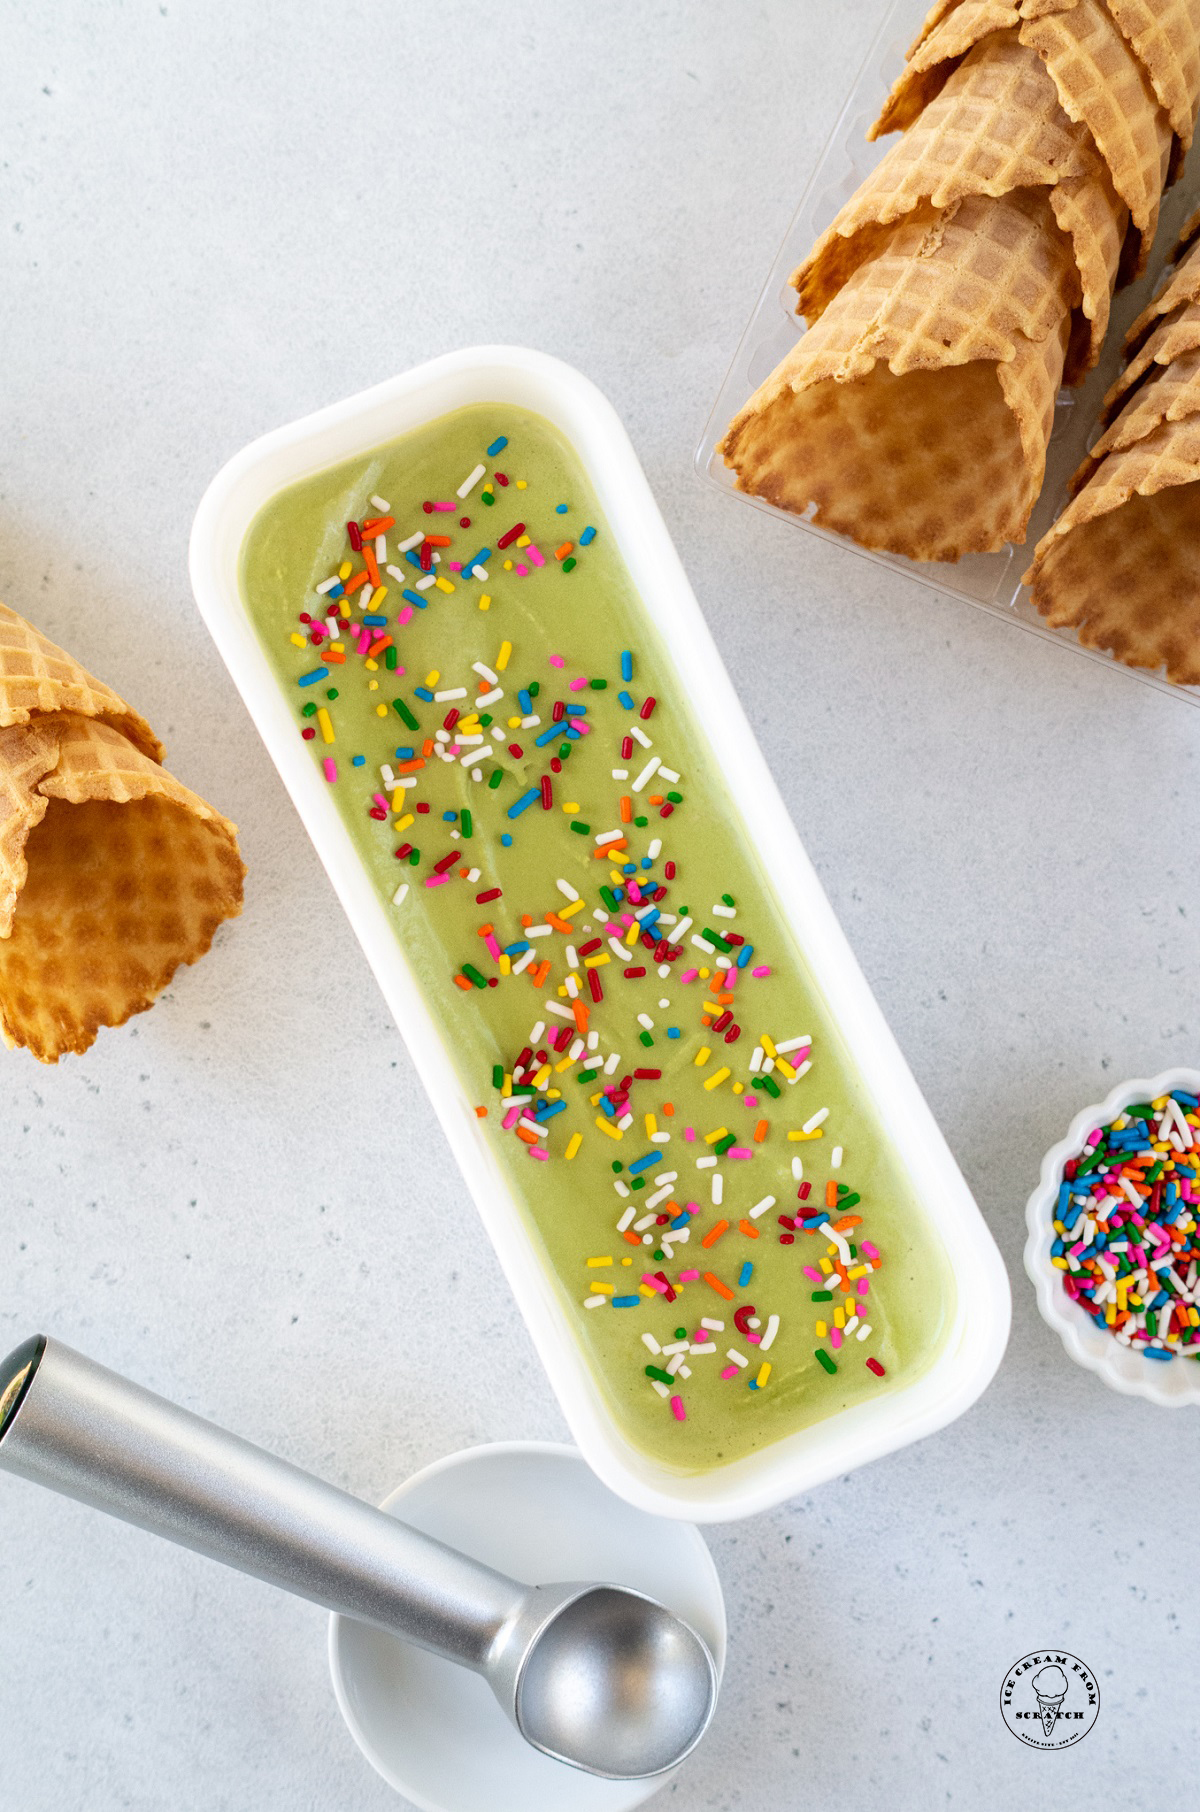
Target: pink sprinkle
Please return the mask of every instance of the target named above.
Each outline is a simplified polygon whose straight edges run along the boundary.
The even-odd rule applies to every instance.
[[[526,556],[535,566],[542,567],[545,565],[545,561],[536,545],[531,543],[526,551]]]
[[[642,1283],[652,1288],[659,1293],[665,1294],[667,1287],[662,1280],[651,1274],[644,1274],[641,1280]]]
[[[338,776],[337,771],[337,767],[335,759],[327,756],[323,758],[323,768],[326,780],[331,784],[336,782]]]
[[[857,1279],[857,1293],[860,1297],[864,1297],[868,1294],[869,1288],[869,1280],[866,1278]]]
[[[1099,1143],[1102,1135],[1102,1128],[1095,1128],[1088,1136],[1086,1143],[1089,1147],[1093,1147]]]
[[[509,1109],[502,1121],[502,1128],[505,1130],[511,1130],[517,1123],[521,1116],[521,1103]]]
[[[749,1343],[756,1344],[760,1344],[762,1336],[754,1332],[749,1332],[745,1337]]]
[[[771,973],[770,967],[765,965],[755,966],[750,973],[757,978],[763,978],[768,977]]]
[[[638,887],[635,881],[631,880],[627,885],[627,897],[635,904],[640,904],[642,897],[641,891]],[[632,921],[627,919],[627,923]]]
[[[549,655],[549,661],[552,666],[558,669],[565,667],[565,657],[558,655]]]
[[[758,1107],[758,1098],[754,1095],[746,1095],[744,1098],[746,1106],[752,1109]]]
[[[862,1241],[860,1245],[861,1252],[867,1257],[871,1259],[877,1259],[879,1255],[878,1251],[870,1241]]]
[[[830,1332],[829,1337],[831,1346],[836,1350],[840,1348],[842,1344],[842,1331],[835,1327]]]
[[[728,1149],[726,1156],[729,1158],[742,1160],[751,1159],[754,1155],[752,1148],[735,1146]]]
[[[588,681],[586,677],[575,677],[571,682],[569,682],[568,689],[575,692],[585,689],[588,685]]]
[[[695,1129],[689,1127],[684,1130],[684,1137],[686,1142],[694,1142],[696,1138],[696,1134]]]
[[[458,507],[454,501],[435,501],[432,506],[434,511],[443,513],[453,511]]]
[[[376,793],[372,796],[375,803],[386,811],[388,808],[388,802],[380,793]]]
[[[532,1146],[528,1148],[530,1156],[536,1160],[547,1161],[548,1155],[545,1149],[539,1146]]]
[[[425,884],[428,888],[447,883],[452,877],[447,873],[437,875],[433,875],[426,878]]]
[[[670,1402],[671,1408],[676,1420],[682,1422],[686,1420],[686,1412],[682,1398],[677,1395],[671,1397]]]
[[[679,1280],[682,1284],[684,1282],[699,1281],[701,1273],[698,1269],[680,1271],[679,1276]]]
[[[403,627],[412,619],[414,612],[414,607],[406,604],[398,613],[396,619],[397,625]]]
[[[515,571],[517,575],[523,577],[528,575],[530,568],[522,563],[517,563],[515,567]]]
[[[821,1272],[814,1267],[805,1265],[803,1268],[804,1275],[814,1282],[819,1284],[823,1281]]]
[[[739,1369],[736,1365],[730,1365],[720,1371],[720,1377],[726,1380],[737,1376]]]
[[[494,933],[489,933],[484,940],[485,946],[494,959],[498,961],[502,952]]]
[[[586,721],[576,718],[573,722],[573,727],[581,738],[591,733],[591,727]]]
[[[700,971],[696,968],[690,968],[681,974],[680,979],[682,983],[688,983],[696,980]]]
[[[462,563],[452,561],[447,563],[450,569],[451,570],[461,574],[462,568]]]

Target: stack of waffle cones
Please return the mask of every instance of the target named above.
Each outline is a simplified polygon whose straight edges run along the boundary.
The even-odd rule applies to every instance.
[[[181,963],[194,961],[208,949],[218,924],[241,910],[243,869],[233,826],[162,768],[163,748],[148,724],[119,697],[12,611],[0,604],[0,1035],[9,1046],[23,1045],[45,1062],[88,1048],[102,1025],[117,1025],[151,1005]]]
[[[719,448],[742,489],[822,522],[867,546],[943,561],[1021,540],[1042,482],[1057,388],[1081,380],[1099,356],[1114,286],[1143,270],[1164,184],[1187,148],[1200,86],[1200,0],[941,0],[928,17],[871,136],[903,128],[904,135],[850,199],[792,278],[809,330],[733,420]]]
[[[1175,267],[1126,336],[1126,367],[1106,395],[1102,418],[1105,430],[1071,480],[1072,501],[1038,545],[1027,579],[1034,604],[1052,625],[1075,628],[1084,644],[1106,649],[1130,665],[1163,670],[1178,684],[1200,684],[1200,247],[1200,213],[1190,221],[1174,254]]]

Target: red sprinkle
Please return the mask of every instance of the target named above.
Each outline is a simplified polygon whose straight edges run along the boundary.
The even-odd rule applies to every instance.
[[[362,550],[362,536],[358,523],[350,520],[346,525],[348,535],[352,548],[357,552]]]
[[[517,540],[525,531],[525,524],[521,522],[515,525],[498,539],[497,544],[498,549],[505,549]]]
[[[627,760],[631,759],[633,751],[633,741],[631,736],[625,736],[622,740],[620,748],[621,760]]]
[[[589,987],[593,1002],[600,1003],[604,997],[598,971],[594,968],[587,972]]]
[[[552,721],[558,723],[564,720],[566,713],[566,708],[565,703],[561,700],[555,700],[552,707]]]
[[[648,720],[652,715],[657,702],[655,697],[649,696],[644,702],[640,710],[639,715],[643,720]]]
[[[875,1357],[869,1357],[866,1361],[867,1368],[873,1372],[876,1376],[882,1377],[886,1375],[885,1369]]]
[[[502,897],[502,888],[495,887],[476,894],[476,902],[481,904],[486,903],[498,898]]]
[[[674,880],[676,876],[676,864],[672,861],[667,861],[664,866],[664,873],[667,880]]]
[[[623,971],[624,976],[628,978],[640,978],[645,976],[647,970],[642,966],[626,967]]]
[[[447,731],[451,731],[459,719],[460,713],[456,707],[452,707],[447,712],[443,722],[443,726]]]
[[[541,806],[544,811],[552,810],[553,799],[552,782],[548,775],[543,775],[540,780]]]
[[[434,872],[438,874],[444,873],[457,862],[459,858],[457,852],[453,852],[439,860],[434,866]]]
[[[523,755],[523,747],[515,743],[507,746],[509,753],[516,758],[521,758]]]
[[[395,850],[395,855],[397,859],[402,859],[406,857],[411,853],[413,846],[410,842],[405,842]]]
[[[421,545],[419,551],[419,561],[423,571],[428,572],[432,569],[432,549],[428,537]]]
[[[633,1073],[634,1079],[639,1080],[656,1080],[661,1078],[662,1073],[660,1069],[638,1068]]]
[[[471,527],[471,519],[468,517],[459,518],[459,526],[464,529]]]
[[[596,936],[580,946],[577,953],[585,957],[601,949],[603,944],[602,937]]]

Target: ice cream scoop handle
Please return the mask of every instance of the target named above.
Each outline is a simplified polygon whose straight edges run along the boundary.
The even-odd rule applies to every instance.
[[[523,1603],[525,1588],[361,1501],[107,1370],[55,1340],[28,1342],[0,1366],[0,1467],[328,1608],[384,1628],[479,1671],[484,1669],[497,1634]]]

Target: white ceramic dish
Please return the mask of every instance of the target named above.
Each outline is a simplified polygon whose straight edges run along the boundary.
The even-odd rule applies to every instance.
[[[427,1533],[528,1584],[588,1578],[627,1585],[656,1598],[685,1619],[708,1642],[720,1676],[725,1659],[726,1621],[720,1583],[709,1551],[696,1528],[663,1521],[634,1509],[605,1489],[573,1448],[541,1443],[504,1443],[454,1453],[416,1474],[386,1499],[382,1507]],[[603,1781],[543,1756],[520,1739],[481,1677],[364,1624],[333,1615],[329,1631],[330,1666],[339,1707],[360,1749],[385,1780],[426,1812],[630,1812],[677,1778],[680,1770],[642,1782]],[[703,1748],[683,1768],[703,1766]]]
[[[792,826],[711,638],[628,438],[609,402],[579,372],[545,355],[524,349],[480,347],[448,355],[267,435],[236,456],[213,481],[198,510],[191,537],[190,572],[199,607],[317,849],[411,1051],[582,1452],[604,1482],[632,1503],[660,1514],[705,1522],[754,1513],[944,1426],[970,1406],[989,1383],[1003,1353],[1011,1310],[1006,1272],[962,1176],[880,1012]],[[703,1475],[683,1476],[634,1449],[617,1426],[555,1294],[530,1230],[452,1067],[383,902],[377,897],[331,795],[295,728],[290,705],[272,673],[240,597],[237,568],[244,535],[259,509],[282,487],[460,407],[481,400],[525,406],[554,422],[583,459],[636,586],[677,662],[753,839],[770,848],[779,896],[900,1156],[948,1253],[958,1284],[958,1310],[939,1357],[921,1378],[776,1443],[758,1454]]]
[[[1084,647],[1071,629],[1052,629],[1037,612],[1020,580],[1035,544],[1068,502],[1068,482],[1088,447],[1098,438],[1100,404],[1122,365],[1120,350],[1126,329],[1150,297],[1185,219],[1194,211],[1200,172],[1200,139],[1190,154],[1180,180],[1166,193],[1146,276],[1114,297],[1111,323],[1099,364],[1082,387],[1059,393],[1044,482],[1024,546],[968,556],[956,564],[911,562],[903,556],[866,550],[816,523],[734,489],[734,476],[715,449],[732,417],[789,350],[803,330],[788,279],[845,202],[898,139],[894,134],[871,144],[865,137],[903,63],[906,49],[918,31],[929,0],[892,0],[796,211],[714,405],[695,459],[700,477],[737,499],[861,556],[919,580],[943,596],[960,599],[1175,696],[1200,705],[1200,686],[1173,686],[1162,674],[1125,666],[1104,651]]]
[[[1039,1182],[1029,1198],[1026,1212],[1028,1235],[1024,1253],[1025,1270],[1035,1287],[1038,1306],[1044,1320],[1059,1336],[1069,1356],[1122,1394],[1140,1396],[1166,1408],[1200,1405],[1200,1360],[1173,1359],[1169,1364],[1150,1361],[1097,1326],[1085,1310],[1070,1299],[1062,1285],[1062,1273],[1052,1263],[1053,1209],[1067,1159],[1080,1155],[1089,1134],[1134,1102],[1149,1102],[1174,1089],[1200,1095],[1200,1070],[1176,1067],[1150,1079],[1136,1079],[1116,1085],[1101,1103],[1082,1109],[1072,1121],[1065,1137],[1048,1151],[1042,1163]]]

